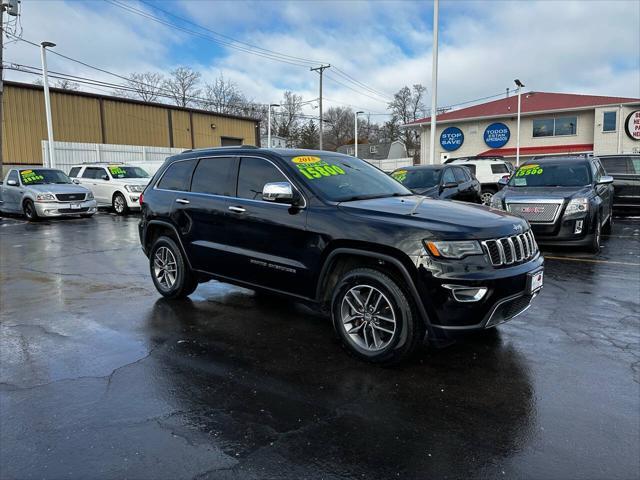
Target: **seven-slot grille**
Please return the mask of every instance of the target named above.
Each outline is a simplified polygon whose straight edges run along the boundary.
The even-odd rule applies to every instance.
[[[482,241],[482,245],[489,256],[493,266],[498,266],[509,265],[522,262],[534,257],[539,250],[531,230],[525,233],[493,240]]]
[[[556,215],[561,206],[561,202],[556,203],[507,203],[507,210],[512,213],[524,218],[532,223],[552,223],[556,220]]]
[[[60,201],[83,201],[85,198],[86,194],[82,193],[70,193],[66,194],[56,194],[56,198]]]

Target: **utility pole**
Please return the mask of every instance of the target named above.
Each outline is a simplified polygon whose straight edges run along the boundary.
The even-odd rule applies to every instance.
[[[41,42],[41,53],[42,69],[45,105],[45,109],[47,125],[48,136],[49,158],[48,167],[56,167],[55,156],[55,152],[52,121],[50,95],[49,90],[48,75],[46,57],[46,47],[56,47],[55,43],[44,41],[46,42]]]
[[[319,149],[323,151],[323,106],[322,102],[323,94],[322,84],[323,80],[323,73],[325,69],[330,68],[330,65],[326,64],[328,65],[323,65],[309,69],[312,71],[318,71],[320,76],[319,87]]]
[[[362,111],[356,111],[354,115],[355,133],[354,138],[355,138],[354,142],[355,148],[355,157],[358,157],[358,115],[365,113]]]
[[[267,148],[272,148],[271,133],[271,113],[272,107],[278,107],[281,105],[277,104],[270,104],[268,108],[268,127],[267,144],[268,142]]]
[[[3,42],[5,34],[4,25],[4,11],[6,10],[9,17],[17,17],[19,13],[19,0],[0,0],[0,182],[5,178],[2,176],[4,163],[3,152],[3,127],[4,123],[3,110],[3,48]]]
[[[436,127],[437,103],[437,86],[438,64],[438,18],[439,0],[434,0],[433,21],[433,35],[432,58],[432,84],[431,107],[430,142],[430,164],[435,164],[435,149]]]
[[[514,82],[517,87],[517,123],[516,146],[516,166],[519,167],[520,163],[520,135],[521,113],[521,89],[525,86],[519,79],[515,79]]]

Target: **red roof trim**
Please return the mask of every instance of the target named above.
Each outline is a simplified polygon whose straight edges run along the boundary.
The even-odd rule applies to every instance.
[[[572,144],[568,145],[559,145],[530,147],[520,147],[520,155],[549,154],[579,153],[592,152],[594,145],[592,144]],[[480,156],[493,156],[497,155],[502,156],[516,156],[516,148],[497,148],[488,150],[477,155]]]

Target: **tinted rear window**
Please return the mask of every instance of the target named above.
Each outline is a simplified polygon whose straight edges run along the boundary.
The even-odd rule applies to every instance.
[[[218,158],[201,159],[198,164],[194,172],[191,187],[191,192],[230,196],[235,196],[237,172],[237,159],[230,157]]]
[[[454,169],[454,174],[457,182],[462,183],[468,180],[465,176],[465,173],[462,168],[457,167],[455,168]]]
[[[601,162],[605,169],[608,174],[624,174],[631,173],[628,169],[628,160],[623,157],[612,157],[608,158],[600,158]]]
[[[74,177],[74,178],[78,176],[79,170],[80,172],[81,167],[72,167],[69,173],[69,177]]]
[[[158,188],[169,190],[188,191],[192,173],[195,165],[195,159],[189,159],[191,160],[176,161],[167,168],[158,185]]]
[[[509,171],[508,167],[504,164],[491,164],[491,169],[493,174],[500,174],[504,173],[508,175]]]
[[[476,173],[476,167],[475,165],[469,164],[464,166],[475,175]]]

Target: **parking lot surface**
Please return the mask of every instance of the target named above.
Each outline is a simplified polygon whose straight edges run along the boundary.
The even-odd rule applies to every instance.
[[[640,221],[617,219],[612,236],[605,237],[603,252],[596,257],[571,250],[546,251],[545,288],[529,311],[498,329],[463,339],[443,349],[423,348],[419,355],[397,368],[379,368],[354,359],[341,349],[328,319],[299,304],[216,282],[201,285],[189,301],[164,301],[154,290],[137,236],[137,218],[102,213],[91,219],[71,219],[29,224],[17,218],[0,218],[0,478],[291,478],[555,478],[632,479],[640,476]]]

